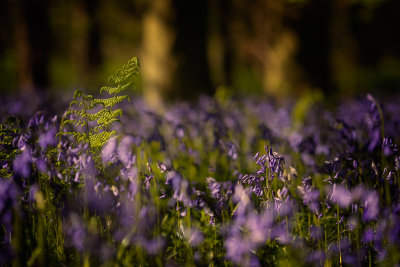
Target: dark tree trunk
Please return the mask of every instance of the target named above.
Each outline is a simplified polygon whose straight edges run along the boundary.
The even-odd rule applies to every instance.
[[[194,99],[201,94],[213,94],[213,89],[211,86],[207,56],[207,12],[208,10],[207,1],[201,0],[190,1],[178,0],[167,0],[165,1],[152,1],[150,5],[147,13],[144,17],[143,27],[144,27],[142,67],[142,74],[144,86],[144,93],[148,102],[154,107],[160,107],[163,101],[167,101],[179,99]]]
[[[32,80],[34,88],[41,91],[46,89],[49,84],[49,73],[48,71],[52,45],[51,44],[52,40],[49,13],[49,8],[50,0],[38,0],[34,1],[28,0],[20,0],[24,21],[20,23],[25,23],[26,34],[28,46],[28,59],[31,65],[29,70],[32,74]]]
[[[219,6],[218,10],[220,19],[219,24],[221,31],[223,59],[222,65],[223,69],[223,83],[225,86],[232,87],[232,77],[233,55],[234,55],[233,51],[232,40],[229,26],[232,20],[231,13],[231,4],[229,0],[219,0]]]
[[[192,1],[178,0],[174,0],[174,5],[176,16],[175,26],[176,30],[176,40],[173,52],[178,62],[177,69],[175,75],[176,87],[176,91],[172,92],[171,97],[176,98],[192,99],[201,94],[207,94],[211,95],[213,92],[210,81],[208,64],[207,59],[207,18],[208,10],[207,1],[201,0]]]
[[[98,13],[99,1],[97,0],[85,0],[85,11],[87,15],[88,19],[87,42],[87,48],[86,46],[87,54],[87,67],[89,72],[94,71],[100,66],[103,61],[101,49],[101,33],[100,20],[98,17],[99,11]]]

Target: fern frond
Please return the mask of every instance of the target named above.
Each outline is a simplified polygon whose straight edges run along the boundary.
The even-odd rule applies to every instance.
[[[123,84],[133,75],[137,76],[139,73],[139,64],[138,60],[135,56],[133,59],[129,60],[127,64],[124,65],[122,69],[118,70],[114,76],[109,77],[109,82],[113,81],[114,83],[118,85]]]
[[[109,139],[111,136],[116,135],[116,131],[110,131],[112,132],[104,131],[103,132],[89,135],[89,139],[91,147],[94,148],[103,146]]]
[[[104,116],[108,116],[106,115],[112,112],[108,109],[106,109],[104,108],[93,114],[86,113],[81,117],[87,119],[89,121],[96,121]]]
[[[88,137],[86,133],[72,132],[58,132],[56,136],[62,135],[67,136],[72,136],[76,139],[79,140],[83,140],[88,139]]]
[[[106,108],[107,107],[112,107],[117,104],[121,103],[123,100],[128,99],[128,96],[126,95],[122,95],[124,96],[116,96],[111,98],[105,99],[93,99],[90,106],[97,107],[95,106],[101,105]]]
[[[88,120],[89,121],[96,121],[99,126],[106,126],[115,121],[118,121],[117,117],[122,117],[122,111],[121,109],[117,109],[113,111],[112,111],[108,109],[102,109],[97,112],[93,114],[86,114],[82,117]]]
[[[82,90],[76,90],[69,108],[63,117],[63,120],[60,127],[60,131],[57,135],[73,136],[77,142],[82,142],[89,143],[92,148],[96,148],[104,145],[112,135],[116,135],[116,131],[108,131],[109,126],[113,123],[119,121],[119,117],[122,117],[122,109],[117,109],[113,110],[114,106],[129,98],[127,95],[118,95],[130,87],[135,85],[134,78],[139,75],[139,64],[137,58],[133,58],[112,76],[108,79],[114,83],[114,86],[104,87],[100,88],[100,93],[105,91],[113,97],[100,99],[84,93]],[[70,125],[74,127],[81,127],[84,133],[71,131],[66,132],[62,131],[65,125]],[[97,108],[98,106],[103,106],[99,111]]]
[[[132,81],[122,85],[119,84],[117,87],[102,87],[100,91],[100,92],[105,91],[110,95],[117,94],[118,94],[126,90],[129,86],[136,84]]]
[[[69,124],[75,126],[80,126],[80,127],[84,126],[81,121],[68,119],[64,121],[64,125]]]
[[[63,115],[66,117],[68,117],[72,115],[79,116],[81,115],[81,111],[77,110],[70,109]]]
[[[112,123],[113,122],[118,121],[117,116],[122,117],[122,110],[120,109],[116,109],[118,110],[115,110],[106,114],[100,118],[99,118],[97,122],[99,125],[106,126]]]
[[[84,92],[82,90],[78,89],[74,92],[73,99],[75,101],[84,95]]]

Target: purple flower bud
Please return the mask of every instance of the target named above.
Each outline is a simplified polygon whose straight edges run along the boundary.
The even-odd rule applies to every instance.
[[[253,159],[254,157],[254,160],[257,160],[259,156],[259,152],[258,152],[254,155]]]

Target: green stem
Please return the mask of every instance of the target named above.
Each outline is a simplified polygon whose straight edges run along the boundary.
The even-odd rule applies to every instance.
[[[336,204],[337,210],[337,238],[338,242],[339,256],[339,263],[341,267],[342,265],[342,257],[341,250],[340,233],[340,219],[339,206],[340,205]]]
[[[359,241],[359,228],[357,225],[356,232],[356,237],[357,253],[359,266],[361,266],[360,258],[360,254]]]

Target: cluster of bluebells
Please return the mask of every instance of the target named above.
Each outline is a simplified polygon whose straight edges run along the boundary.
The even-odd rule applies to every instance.
[[[61,264],[80,265],[88,263],[128,265],[135,263],[148,266],[195,264],[258,266],[298,263],[315,265],[392,265],[400,260],[400,194],[399,109],[396,100],[380,105],[376,99],[369,95],[364,99],[343,103],[332,113],[317,103],[309,109],[303,121],[297,121],[293,102],[282,105],[254,99],[219,101],[204,96],[195,104],[182,103],[171,106],[163,115],[151,111],[139,97],[122,107],[124,112],[121,123],[114,126],[120,136],[113,136],[102,148],[94,149],[87,144],[76,142],[72,137],[58,136],[59,118],[40,111],[28,120],[8,119],[2,121],[0,136],[0,240],[0,264]]]

